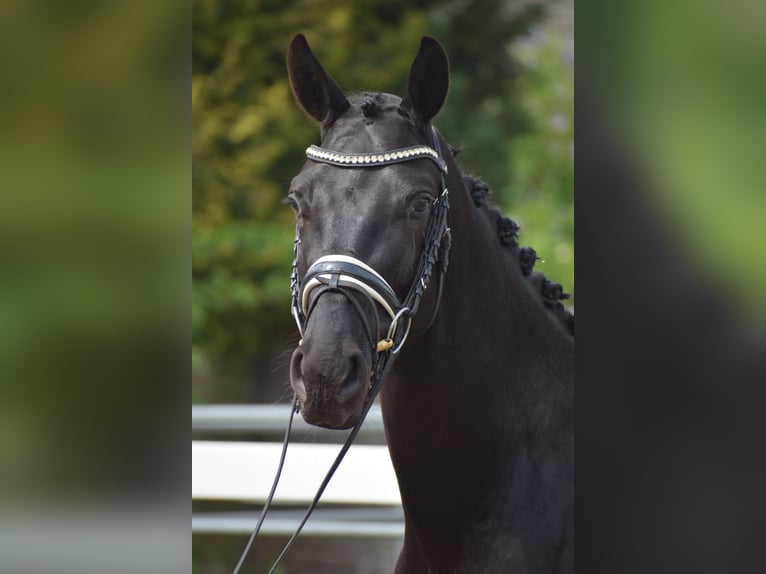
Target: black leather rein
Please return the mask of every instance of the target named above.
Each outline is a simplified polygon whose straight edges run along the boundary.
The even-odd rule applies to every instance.
[[[371,339],[374,360],[367,397],[359,420],[352,430],[322,482],[297,529],[271,567],[269,574],[273,573],[296,539],[319,501],[325,489],[357,435],[383,383],[396,355],[405,343],[414,316],[418,311],[423,295],[431,280],[434,265],[438,266],[438,284],[435,307],[426,329],[432,324],[438,311],[448,264],[451,236],[447,223],[449,204],[446,182],[447,167],[442,155],[436,131],[432,128],[433,147],[413,146],[379,153],[351,154],[338,152],[311,145],[305,152],[309,160],[344,168],[380,167],[419,159],[429,159],[437,165],[440,171],[440,192],[434,200],[418,268],[409,291],[402,302],[384,278],[363,261],[346,255],[329,254],[320,258],[312,264],[301,281],[298,275],[297,263],[300,238],[296,233],[291,279],[291,309],[302,339],[305,326],[317,301],[325,291],[343,292],[360,315]],[[271,504],[282,470],[294,415],[299,409],[299,402],[295,395],[292,405],[277,472],[269,494],[256,526],[233,572],[238,573],[262,525]],[[358,292],[371,303],[374,312],[378,304],[392,320],[385,338],[376,341],[380,330],[370,328],[362,308],[346,290]]]

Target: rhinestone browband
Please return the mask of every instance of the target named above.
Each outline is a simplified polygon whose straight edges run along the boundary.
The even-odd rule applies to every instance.
[[[397,149],[386,152],[366,154],[349,154],[326,149],[313,145],[306,149],[306,154],[308,159],[341,167],[356,167],[360,166],[367,167],[381,166],[423,158],[432,160],[445,174],[447,171],[446,163],[440,158],[438,153],[433,148],[426,146],[415,146]]]

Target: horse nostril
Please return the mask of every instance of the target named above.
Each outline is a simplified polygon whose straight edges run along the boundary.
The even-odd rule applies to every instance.
[[[302,371],[303,353],[299,346],[294,352],[291,358],[290,371],[290,380],[293,388],[301,401],[305,401],[307,395]]]
[[[356,398],[368,375],[364,362],[360,351],[355,351],[348,359],[349,362],[347,375],[343,380],[339,395],[340,402],[345,402]]]

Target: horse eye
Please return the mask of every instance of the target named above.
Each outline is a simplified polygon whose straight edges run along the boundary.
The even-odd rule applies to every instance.
[[[299,208],[298,204],[294,197],[290,196],[287,196],[283,201],[283,203],[288,204],[297,215]]]
[[[420,213],[425,213],[431,204],[431,199],[427,197],[419,197],[415,202],[413,208],[415,212]]]

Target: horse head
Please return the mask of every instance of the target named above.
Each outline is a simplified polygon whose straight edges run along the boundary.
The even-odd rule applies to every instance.
[[[303,337],[291,357],[290,382],[300,401],[302,415],[308,423],[330,428],[350,428],[359,421],[369,396],[371,375],[382,354],[395,352],[391,347],[406,335],[413,310],[401,307],[421,278],[418,274],[436,206],[443,189],[446,166],[440,156],[438,139],[429,122],[440,110],[448,92],[449,70],[446,54],[437,41],[425,36],[412,64],[404,96],[368,92],[347,98],[317,60],[303,35],[295,36],[288,51],[288,70],[292,91],[300,107],[321,126],[321,146],[307,149],[308,160],[291,184],[288,200],[296,215],[296,255],[293,277],[294,311]],[[413,330],[417,330],[427,318],[415,317]]]

